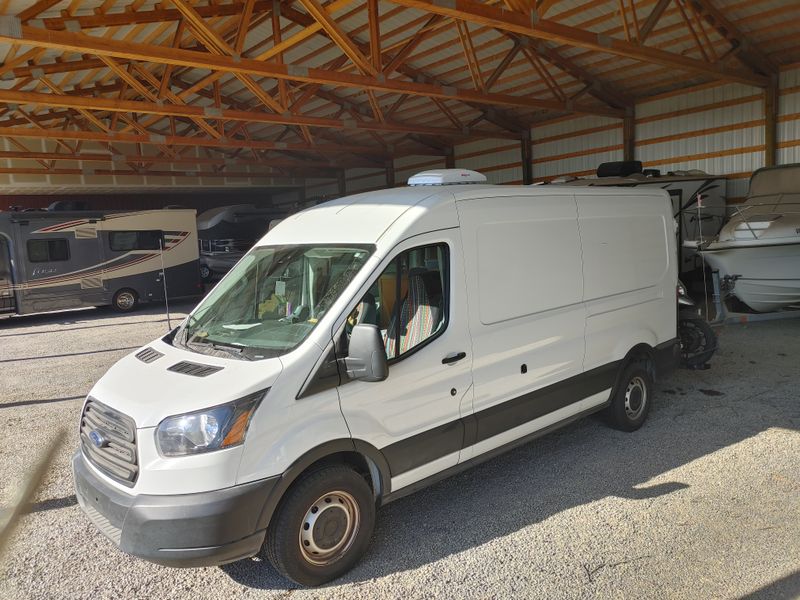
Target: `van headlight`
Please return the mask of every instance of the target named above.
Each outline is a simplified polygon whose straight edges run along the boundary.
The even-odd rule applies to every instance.
[[[232,447],[244,442],[251,417],[268,390],[254,393],[229,403],[189,413],[167,417],[158,426],[156,432],[156,442],[161,456],[172,457],[190,455]]]

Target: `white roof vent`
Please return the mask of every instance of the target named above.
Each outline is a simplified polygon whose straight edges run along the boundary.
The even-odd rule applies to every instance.
[[[468,184],[487,183],[487,177],[475,171],[463,169],[442,169],[421,172],[414,175],[408,179],[408,186]]]

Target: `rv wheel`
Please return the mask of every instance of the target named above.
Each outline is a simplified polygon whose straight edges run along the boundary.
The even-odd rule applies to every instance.
[[[115,293],[112,299],[112,305],[114,309],[120,312],[129,312],[136,308],[138,301],[138,296],[134,290],[128,289],[121,289]]]
[[[652,399],[653,380],[645,365],[639,362],[634,362],[627,365],[620,375],[617,386],[612,393],[611,405],[605,411],[606,422],[611,426],[617,429],[630,432],[639,429],[644,422],[649,412]]]
[[[264,552],[271,563],[282,575],[301,585],[316,586],[340,577],[354,566],[365,552],[371,537],[375,519],[375,501],[371,490],[365,479],[349,466],[330,466],[309,473],[298,480],[286,494],[270,524],[264,546]]]
[[[200,277],[203,282],[207,282],[211,280],[212,276],[212,272],[210,268],[204,264],[200,264]]]

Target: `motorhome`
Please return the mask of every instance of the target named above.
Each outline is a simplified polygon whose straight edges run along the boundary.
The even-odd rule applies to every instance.
[[[214,207],[197,216],[198,235],[200,247],[200,270],[202,279],[207,282],[224,275],[268,230],[271,222],[278,213],[275,208],[261,208],[248,204]]]
[[[483,176],[470,170],[444,170],[418,174],[404,187],[344,197],[287,217],[254,246],[176,329],[117,362],[92,388],[81,411],[79,446],[72,463],[78,501],[91,521],[123,551],[168,566],[220,565],[262,552],[282,574],[303,585],[317,585],[342,575],[358,561],[368,546],[378,507],[588,414],[600,412],[613,427],[632,432],[642,426],[654,400],[654,379],[662,377],[677,363],[676,302],[677,267],[673,217],[668,194],[662,190],[487,185]]]
[[[643,169],[637,160],[617,163],[604,163],[600,165],[595,178],[561,178],[553,182],[573,186],[610,186],[645,189],[649,188],[662,189],[668,193],[672,202],[673,215],[679,226],[677,230],[678,239],[679,274],[686,279],[701,275],[703,262],[694,245],[712,239],[719,232],[727,217],[726,180],[724,176],[712,175],[696,170],[663,173],[654,169]],[[614,167],[627,165],[631,163],[638,164],[638,168],[634,167],[634,172],[620,171]]]
[[[137,212],[79,211],[74,212],[50,211],[0,212],[0,314],[23,314],[86,307],[110,305],[120,311],[131,311],[141,302],[164,301],[165,293],[171,298],[196,296],[200,294],[197,237],[194,210],[149,210]]]

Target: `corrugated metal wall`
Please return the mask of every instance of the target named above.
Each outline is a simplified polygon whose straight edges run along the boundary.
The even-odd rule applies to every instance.
[[[434,156],[418,156],[417,155],[399,158],[394,161],[395,175],[395,185],[404,185],[409,177],[421,171],[432,169],[445,168],[445,158]]]
[[[486,139],[454,146],[455,167],[475,170],[484,174],[490,183],[522,183],[522,169],[520,143],[510,139]]]
[[[594,175],[597,165],[603,162],[623,160],[623,148],[622,122],[618,119],[603,117],[577,117],[551,121],[532,129],[533,151],[533,174],[536,181],[565,175],[578,176]]]
[[[794,68],[781,72],[778,137],[778,158],[780,164],[800,163],[800,64]]]
[[[665,171],[700,169],[708,173],[728,176],[728,197],[731,202],[746,196],[748,176],[756,169],[764,165],[764,105],[762,89],[738,84],[704,86],[690,91],[666,94],[639,104],[636,108],[636,158],[642,161],[646,167],[656,168]]]

